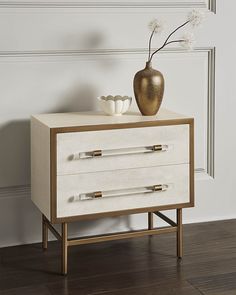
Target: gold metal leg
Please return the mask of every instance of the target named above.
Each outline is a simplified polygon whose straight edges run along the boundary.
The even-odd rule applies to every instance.
[[[182,209],[177,209],[177,256],[178,258],[182,258],[183,254],[183,234],[182,217]]]
[[[45,221],[45,217],[46,216],[42,215],[42,246],[43,250],[46,250],[48,247],[48,227],[46,222]]]
[[[62,274],[65,275],[67,274],[67,267],[68,261],[67,263],[68,255],[68,234],[67,223],[62,223]]]
[[[148,212],[148,228],[149,230],[153,229],[153,213],[152,212]]]

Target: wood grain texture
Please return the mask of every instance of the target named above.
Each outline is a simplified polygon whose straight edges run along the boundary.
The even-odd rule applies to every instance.
[[[0,295],[26,295],[30,294],[39,295],[86,295],[90,294],[123,295],[213,295],[231,295],[236,294],[235,278],[236,268],[236,220],[223,221],[188,225],[184,225],[185,254],[180,264],[175,256],[175,233],[153,237],[147,237],[131,240],[116,241],[90,245],[83,245],[71,248],[69,258],[70,272],[66,278],[57,274],[60,269],[60,262],[59,258],[60,246],[58,242],[50,242],[48,252],[41,251],[41,245],[37,244],[6,248],[0,249]]]
[[[33,295],[31,294],[40,295],[51,295],[51,294],[47,287],[43,286],[29,286],[31,287],[14,288],[9,290],[1,291],[0,295]]]
[[[209,295],[215,295],[213,294],[222,295],[235,295],[236,293],[236,272],[232,272],[234,273],[229,273],[210,276],[202,277],[191,279],[189,281],[192,285],[196,287],[202,294]]]
[[[120,290],[104,293],[107,295],[160,295],[198,295],[202,294],[192,286],[186,282],[182,283],[183,282],[173,281],[169,281],[168,285],[164,283],[160,284],[156,284],[134,288],[128,288]]]

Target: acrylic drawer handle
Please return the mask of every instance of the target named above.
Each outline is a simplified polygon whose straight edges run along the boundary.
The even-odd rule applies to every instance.
[[[168,145],[153,145],[151,146],[142,147],[126,148],[117,149],[103,150],[97,150],[85,152],[82,152],[73,154],[71,158],[74,160],[85,159],[90,158],[101,157],[112,156],[138,154],[145,153],[162,152],[170,150]]]
[[[150,193],[165,191],[172,185],[169,184],[157,184],[159,185],[154,185],[145,187],[141,187],[124,189],[116,190],[103,191],[99,191],[88,193],[83,193],[79,195],[71,197],[70,199],[71,203],[72,201],[76,201],[91,200],[102,198],[109,197],[116,197],[132,195]]]

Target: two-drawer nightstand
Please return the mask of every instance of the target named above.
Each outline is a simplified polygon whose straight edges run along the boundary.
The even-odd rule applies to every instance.
[[[67,274],[67,251],[69,246],[92,243],[173,232],[177,233],[177,256],[182,258],[182,208],[194,206],[194,142],[193,119],[162,109],[157,116],[147,117],[134,113],[115,117],[107,116],[96,112],[76,113],[46,114],[31,116],[31,173],[32,199],[43,215],[42,229],[43,235],[43,248],[47,249],[48,233],[48,228],[62,244],[62,273]],[[142,230],[75,239],[68,239],[67,224],[74,221],[104,217],[141,213],[148,212],[148,229]],[[167,222],[170,226],[163,228],[153,228],[153,213]],[[171,220],[159,211],[177,208],[177,222]],[[61,223],[62,227],[61,234],[51,224]]]

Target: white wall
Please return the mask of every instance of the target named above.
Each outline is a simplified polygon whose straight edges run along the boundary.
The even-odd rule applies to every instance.
[[[41,237],[40,215],[30,200],[29,116],[34,113],[91,110],[97,109],[96,96],[113,93],[133,95],[132,80],[135,72],[142,68],[146,60],[146,48],[148,36],[147,23],[154,17],[160,17],[166,21],[166,32],[184,20],[188,11],[195,6],[205,11],[205,1],[124,1],[73,1],[7,1],[0,1],[0,179],[0,246],[5,246],[39,241]],[[203,26],[196,31],[197,49],[193,52],[188,52],[175,48],[168,49],[155,58],[153,66],[163,72],[166,82],[166,89],[163,105],[173,110],[194,116],[196,120],[196,208],[184,210],[184,222],[193,222],[232,218],[236,217],[236,203],[233,192],[233,186],[236,140],[231,129],[235,122],[234,109],[236,105],[233,94],[235,89],[234,66],[236,59],[234,38],[229,39],[227,32],[235,26],[234,15],[235,4],[231,1],[219,1],[216,15],[208,14]],[[121,217],[82,223],[71,225],[71,235],[101,232],[146,226],[146,215],[138,215],[131,217]],[[209,8],[215,9],[215,1],[209,1]],[[137,109],[135,102],[131,108]],[[153,43],[158,47],[158,40]]]

